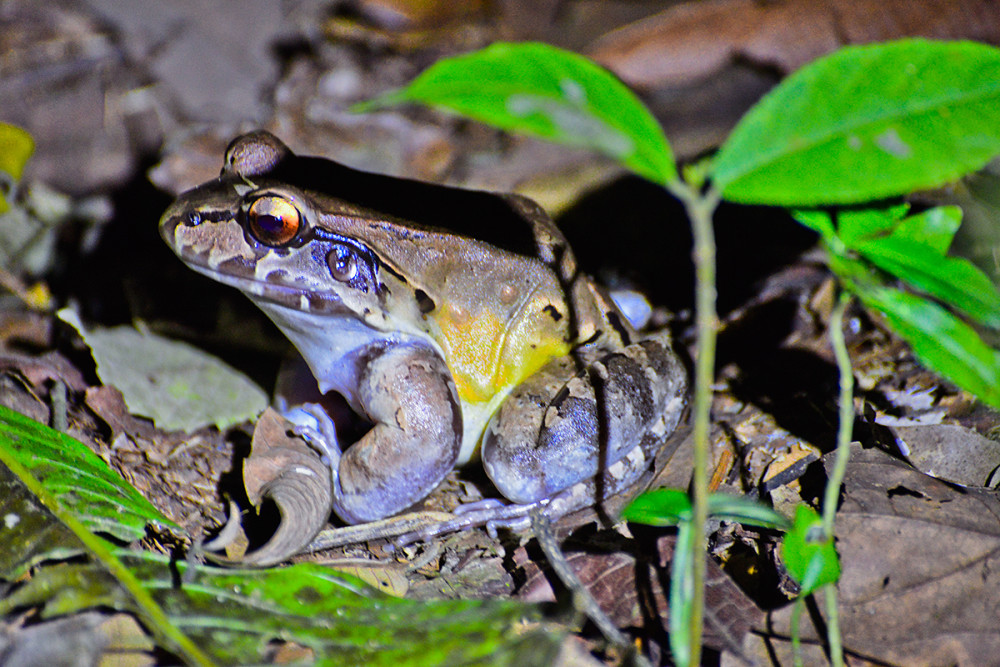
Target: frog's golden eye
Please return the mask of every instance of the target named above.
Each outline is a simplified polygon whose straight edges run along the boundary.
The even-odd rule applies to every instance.
[[[259,241],[270,246],[282,246],[294,239],[300,230],[302,223],[302,217],[298,210],[286,199],[272,195],[267,195],[254,200],[247,212],[248,231]]]

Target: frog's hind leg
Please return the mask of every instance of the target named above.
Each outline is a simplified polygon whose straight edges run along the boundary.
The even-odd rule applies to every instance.
[[[602,483],[596,485],[606,495],[617,493],[635,480],[616,480],[614,465],[631,454],[633,459],[641,452],[648,461],[656,452],[642,452],[643,444],[659,440],[643,437],[655,429],[665,435],[675,428],[683,407],[686,386],[685,373],[671,348],[669,336],[664,332],[614,351],[586,351],[573,358],[555,359],[514,389],[486,429],[481,453],[487,473],[504,496],[517,503],[530,503],[556,495],[578,483],[601,475]]]

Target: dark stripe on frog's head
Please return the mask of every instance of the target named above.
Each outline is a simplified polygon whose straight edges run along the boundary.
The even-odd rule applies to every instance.
[[[390,216],[400,223],[418,230],[427,229],[438,230],[464,237],[478,239],[514,254],[533,257],[538,253],[532,223],[521,215],[507,199],[489,192],[460,189],[360,171],[323,158],[296,157],[283,160],[266,174],[267,178],[343,201],[345,214],[358,215],[360,208],[374,217]],[[325,212],[336,214],[336,209]]]

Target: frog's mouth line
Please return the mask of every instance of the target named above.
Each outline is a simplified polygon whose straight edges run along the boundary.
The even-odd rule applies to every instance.
[[[191,269],[217,282],[236,288],[254,300],[262,300],[301,311],[321,315],[345,315],[354,313],[343,302],[340,296],[334,292],[322,293],[289,286],[276,284],[256,279],[242,277],[218,271],[202,264],[184,261]]]

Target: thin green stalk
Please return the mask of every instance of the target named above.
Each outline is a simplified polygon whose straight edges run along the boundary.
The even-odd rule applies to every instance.
[[[853,395],[853,373],[843,331],[843,320],[846,309],[850,302],[850,295],[843,291],[831,315],[829,332],[839,374],[839,422],[835,460],[825,491],[823,503],[823,527],[827,536],[834,536],[834,521],[841,487],[846,473],[854,418]],[[839,613],[837,605],[837,589],[835,583],[824,586],[827,612],[827,632],[831,663],[836,667],[843,666],[843,654],[839,623]]]
[[[831,314],[829,330],[833,349],[839,373],[839,423],[835,461],[824,495],[823,506],[823,525],[827,535],[833,535],[835,515],[841,487],[846,473],[854,418],[853,395],[853,372],[843,332],[843,318],[851,297],[843,291]]]
[[[827,634],[830,650],[830,658],[831,664],[835,667],[842,667],[844,663],[842,643],[839,626],[839,612],[837,598],[837,588],[836,584],[833,583],[823,586],[827,612]]]
[[[791,639],[794,667],[803,667],[800,626],[801,614],[804,607],[804,596],[799,596],[793,604],[790,620]]]
[[[718,322],[716,311],[716,258],[712,218],[719,201],[719,194],[711,188],[703,195],[688,186],[678,183],[669,188],[684,204],[691,222],[694,241],[693,255],[696,273],[696,295],[697,357],[696,361],[692,435],[694,448],[694,466],[692,488],[691,562],[693,590],[689,636],[691,665],[700,665],[700,658],[706,569],[704,552],[706,541],[705,529],[708,516],[708,462],[710,414],[714,376],[716,337]]]

